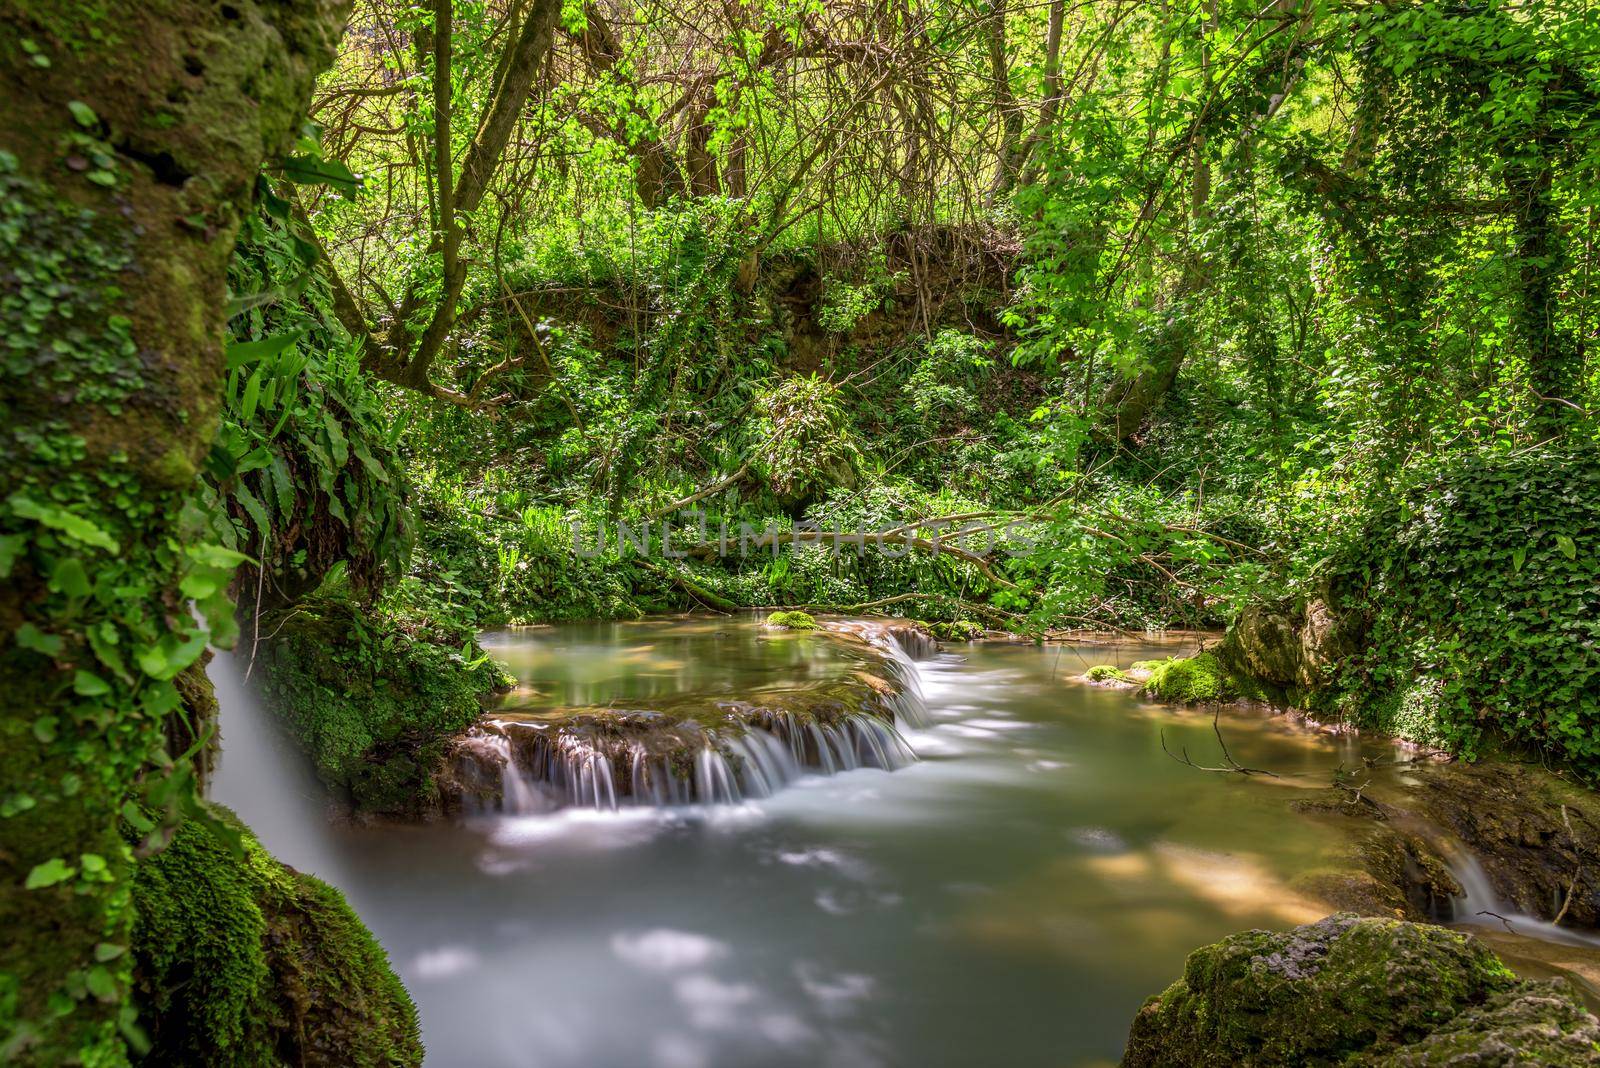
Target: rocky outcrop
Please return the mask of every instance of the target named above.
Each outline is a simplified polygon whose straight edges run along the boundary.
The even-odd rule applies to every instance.
[[[1319,598],[1300,603],[1289,601],[1252,604],[1243,609],[1214,653],[1227,671],[1256,681],[1281,703],[1307,708],[1315,704],[1314,695],[1329,683],[1333,665],[1359,651],[1365,623],[1355,614],[1340,614],[1331,609],[1327,600]]]
[[[1477,857],[1499,897],[1522,912],[1549,920],[1560,914],[1565,924],[1576,927],[1600,927],[1600,796],[1573,785],[1538,766],[1505,762],[1433,765],[1418,769],[1406,782],[1381,790],[1377,798],[1393,822],[1439,829]]]
[[[1182,978],[1143,1006],[1133,1023],[1123,1062],[1126,1068],[1202,1066],[1595,1064],[1600,1055],[1600,1027],[1563,984],[1521,981],[1478,939],[1439,927],[1340,913],[1284,933],[1251,930],[1198,950],[1187,959]]]

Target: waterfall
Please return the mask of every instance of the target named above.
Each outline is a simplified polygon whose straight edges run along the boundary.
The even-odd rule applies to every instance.
[[[1464,892],[1452,900],[1452,922],[1504,929],[1516,934],[1541,940],[1575,946],[1600,946],[1600,936],[1572,930],[1520,912],[1513,906],[1501,900],[1479,859],[1465,848],[1455,847],[1447,851],[1448,868]]]
[[[916,761],[915,753],[893,724],[865,712],[844,713],[835,723],[803,722],[791,712],[766,712],[755,725],[730,721],[726,727],[703,728],[693,723],[675,724],[658,736],[598,740],[580,729],[569,732],[508,722],[493,722],[475,729],[458,744],[453,759],[455,780],[462,786],[464,807],[471,813],[497,809],[508,814],[533,814],[564,806],[612,810],[627,805],[731,804],[771,795],[810,771],[829,775],[865,768],[893,771]]]
[[[858,685],[839,698],[833,691],[800,689],[769,695],[770,704],[712,699],[689,715],[607,709],[576,710],[557,723],[509,717],[485,721],[458,740],[451,756],[451,775],[466,811],[529,814],[570,806],[612,811],[624,806],[724,805],[770,796],[807,773],[831,775],[862,769],[897,770],[918,759],[898,726],[923,726],[929,721],[916,659],[934,654],[938,645],[919,628],[869,621],[828,622],[827,628],[871,647]]]
[[[244,678],[244,668],[236,654],[216,650],[206,670],[217,696],[221,754],[207,788],[208,798],[233,810],[273,855],[293,867],[338,885],[342,882],[343,866],[331,841],[328,799],[308,760],[296,748]]]

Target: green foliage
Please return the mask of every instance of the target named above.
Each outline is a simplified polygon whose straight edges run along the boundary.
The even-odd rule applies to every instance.
[[[289,207],[265,177],[259,179],[263,210],[247,222],[229,279],[234,292],[252,294],[247,309],[233,319],[222,423],[205,465],[207,494],[220,540],[259,559],[273,581],[262,585],[268,603],[284,603],[314,588],[328,569],[341,561],[360,590],[371,593],[402,568],[412,538],[405,477],[394,450],[406,424],[404,414],[391,415],[360,366],[358,349],[340,340],[331,324],[330,297],[311,281],[317,250],[291,218]],[[253,563],[242,578],[251,602],[256,598],[250,581],[259,580]]]
[[[756,469],[781,498],[802,499],[818,495],[831,486],[854,486],[859,452],[847,428],[836,386],[816,375],[784,379],[755,399],[756,422],[750,436],[758,443],[753,447]]]
[[[439,800],[435,781],[448,741],[476,720],[489,700],[510,681],[476,644],[472,628],[457,616],[406,603],[404,587],[367,609],[354,602],[337,573],[316,593],[271,620],[261,654],[267,694],[331,790],[363,811],[409,816],[434,810]]]
[[[1478,751],[1487,732],[1530,746],[1593,774],[1600,772],[1600,456],[1591,444],[1550,445],[1512,452],[1493,450],[1442,462],[1375,514],[1360,538],[1331,565],[1341,607],[1370,614],[1369,652],[1354,665],[1345,686],[1379,708],[1379,719],[1468,755]],[[1403,694],[1393,711],[1382,711],[1397,692]]]
[[[248,1068],[309,1063],[334,1063],[375,1068],[421,1064],[422,1054],[415,1009],[379,947],[335,890],[274,860],[229,813],[216,810],[242,840],[242,853],[229,850],[198,823],[183,824],[163,851],[139,865],[132,893],[136,915],[131,955],[141,1022],[151,1046],[139,1063],[167,1066],[200,1065]]]

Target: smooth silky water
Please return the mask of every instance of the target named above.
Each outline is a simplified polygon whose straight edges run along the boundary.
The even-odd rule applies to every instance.
[[[931,721],[903,732],[920,759],[906,768],[806,776],[770,797],[734,805],[565,810],[534,816],[490,815],[420,826],[339,827],[320,846],[338,853],[327,869],[380,939],[419,1005],[429,1065],[563,1068],[1052,1065],[1113,1063],[1137,1007],[1176,977],[1189,950],[1250,926],[1285,928],[1326,912],[1287,888],[1294,874],[1324,863],[1335,833],[1284,804],[1293,795],[1328,785],[1333,768],[1358,762],[1361,743],[1262,714],[1225,712],[1220,722],[1234,759],[1280,778],[1211,774],[1176,762],[1160,743],[1203,764],[1220,763],[1210,712],[1172,710],[1071,680],[1088,666],[1192,651],[1192,643],[1092,645],[966,644],[917,665]],[[763,632],[752,620],[696,619],[513,630],[488,636],[486,643],[520,679],[513,706],[618,705],[695,692],[737,696],[826,674],[833,653],[825,636]],[[247,821],[258,803],[230,793]]]

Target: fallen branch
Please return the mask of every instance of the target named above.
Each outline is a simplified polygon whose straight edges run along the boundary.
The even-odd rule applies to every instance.
[[[1237,773],[1248,775],[1263,775],[1276,778],[1276,773],[1262,769],[1249,768],[1240,764],[1231,756],[1220,730],[1220,707],[1213,716],[1213,729],[1227,765],[1220,767],[1199,765],[1189,757],[1186,747],[1180,750],[1182,757],[1172,753],[1165,741],[1164,728],[1161,732],[1161,745],[1164,752],[1178,762],[1201,771],[1226,774]]]

